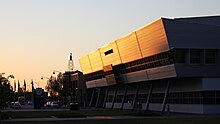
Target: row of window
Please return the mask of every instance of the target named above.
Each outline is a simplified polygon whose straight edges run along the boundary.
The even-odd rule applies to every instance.
[[[197,91],[195,92],[187,92],[169,93],[169,94],[167,98],[167,103],[176,104],[220,104],[220,91]],[[165,93],[155,93],[153,94],[152,94],[150,99],[150,103],[162,103],[164,98]],[[147,101],[148,94],[139,94],[137,97],[137,102],[141,104],[142,103],[146,103]],[[134,99],[135,94],[129,94],[126,96],[125,103],[132,103]],[[122,100],[124,96],[122,95],[117,95],[115,101],[115,102],[119,103],[123,101]],[[111,96],[110,94],[107,99],[107,102],[112,102],[113,98],[112,94]]]
[[[120,74],[125,74],[126,73],[138,71],[146,69],[158,67],[172,64],[172,62],[168,59],[162,59],[164,60],[160,60],[152,62],[147,63],[140,65],[138,65],[122,69],[119,70]]]
[[[151,68],[167,65],[172,64],[173,62],[173,60],[171,52],[167,51],[169,52],[165,52],[148,57],[141,59],[130,62],[129,62],[125,64],[116,65],[114,68],[115,70],[111,72],[105,72],[104,74],[103,70],[92,73],[86,75],[86,80],[88,81],[102,78],[106,77],[104,76],[106,75],[114,73],[112,72],[122,74],[132,72],[141,70]]]
[[[140,65],[151,63],[157,62],[163,60],[171,60],[172,62],[173,56],[172,58],[172,54],[169,50],[168,52],[165,52],[157,54],[152,56],[146,57],[141,59],[126,63],[125,66],[125,68],[127,68]]]
[[[114,73],[121,74],[138,71],[141,70],[158,67],[168,65],[175,63],[180,63],[184,64],[188,63],[189,60],[190,64],[216,64],[217,62],[218,50],[214,49],[171,49],[173,50],[161,53],[151,56],[137,60],[123,64],[118,65],[114,66],[114,70],[111,72],[105,72],[104,74],[103,70],[99,71],[89,74],[86,75],[86,81],[98,79],[100,78],[104,78],[105,76],[106,75]]]
[[[173,49],[174,62],[177,63],[183,63],[183,64],[187,63],[187,60],[189,60],[190,64],[216,64],[217,62],[218,50],[216,49]]]

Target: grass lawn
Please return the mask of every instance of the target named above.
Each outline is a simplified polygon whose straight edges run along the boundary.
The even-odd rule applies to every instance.
[[[121,116],[125,115],[129,116],[156,116],[158,117],[156,117],[140,119],[110,119],[102,120],[104,119],[94,120],[75,120],[55,121],[35,122],[1,122],[1,124],[53,124],[103,124],[159,124],[210,124],[220,124],[220,116],[192,116],[182,117],[184,116],[175,117],[171,115],[170,117],[162,118],[162,116],[157,116],[159,115],[159,114],[151,112],[135,111],[125,110],[122,111],[118,110],[80,110],[78,111],[21,111],[12,111],[4,112],[0,113],[3,114],[7,115],[12,118],[16,119],[21,118],[42,118],[51,117],[51,116],[68,118],[69,117],[73,118],[76,117],[97,116]]]
[[[140,119],[128,119],[120,120],[122,119],[114,120],[82,120],[70,121],[66,121],[42,122],[7,122],[1,123],[4,124],[39,124],[218,124],[220,123],[220,119],[218,118],[206,117],[204,118],[158,118]]]
[[[145,116],[156,115],[155,113],[149,112],[137,111],[123,110],[125,111],[117,110],[79,110],[77,111],[21,111],[23,112],[18,111],[14,111],[2,112],[2,114],[4,114],[12,118],[12,119],[21,118],[45,118],[53,116],[58,117],[79,117],[96,116],[120,116],[124,115],[137,116]]]

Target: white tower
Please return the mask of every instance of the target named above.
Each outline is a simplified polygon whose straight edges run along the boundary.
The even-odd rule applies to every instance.
[[[72,53],[70,53],[70,57],[69,61],[68,66],[69,71],[73,71],[74,66],[72,57]]]

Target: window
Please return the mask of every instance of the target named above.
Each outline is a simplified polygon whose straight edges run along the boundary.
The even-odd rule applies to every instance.
[[[200,57],[201,59],[201,54],[200,56],[201,50],[195,49],[191,49],[190,52],[190,63],[193,64],[200,64],[201,62]]]
[[[175,49],[174,52],[174,62],[177,63],[185,63],[185,50],[183,49]]]
[[[109,54],[113,53],[113,49],[111,49],[103,53],[106,55],[110,55]]]
[[[208,50],[205,50],[205,63],[208,64],[216,64],[217,50],[210,49],[206,49]]]

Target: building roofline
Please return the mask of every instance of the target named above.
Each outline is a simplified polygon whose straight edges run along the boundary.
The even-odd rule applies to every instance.
[[[138,31],[139,30],[152,24],[161,19],[163,20],[164,19],[169,19],[171,18],[161,17],[157,19],[139,28],[121,37],[115,40],[114,40],[111,42],[103,46],[88,53],[79,58],[79,60],[83,57],[92,53],[98,50],[103,48],[108,45],[115,42],[120,39],[125,37],[133,33],[134,32]]]
[[[194,16],[190,16],[186,17],[188,16],[184,17],[179,17],[173,19],[191,19],[204,18],[209,18],[220,17],[219,13],[217,16],[217,14],[215,15],[204,15]]]

